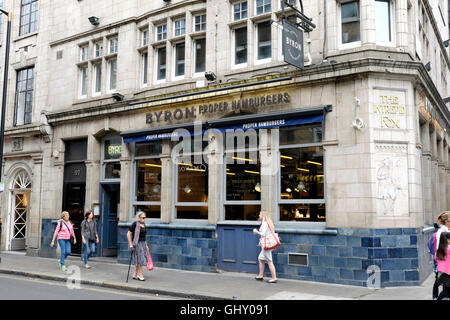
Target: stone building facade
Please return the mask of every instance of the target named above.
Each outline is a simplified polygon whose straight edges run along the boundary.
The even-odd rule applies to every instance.
[[[57,220],[62,210],[68,210],[77,227],[85,210],[93,209],[99,222],[100,243],[98,255],[115,256],[120,263],[128,263],[130,253],[125,235],[138,209],[147,212],[148,241],[155,266],[209,272],[220,270],[255,272],[257,268],[257,240],[251,230],[258,226],[257,215],[261,209],[270,211],[283,243],[273,254],[279,277],[363,286],[375,285],[388,286],[419,285],[433,270],[425,247],[438,213],[449,209],[450,180],[449,143],[450,113],[444,99],[449,96],[449,55],[443,43],[448,37],[447,1],[369,0],[302,1],[303,11],[317,27],[305,36],[305,68],[301,71],[283,61],[280,0],[95,1],[5,1],[4,8],[14,13],[8,90],[3,177],[6,189],[1,195],[1,250],[26,250],[27,254],[54,257],[57,252],[48,246]],[[224,141],[230,132],[247,134],[250,149],[238,150]],[[173,156],[182,135],[184,157]],[[207,80],[204,72],[214,72],[215,79]]]

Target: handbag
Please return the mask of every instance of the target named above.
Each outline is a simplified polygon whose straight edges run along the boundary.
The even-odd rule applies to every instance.
[[[274,233],[269,226],[270,234],[263,236],[265,237],[260,238],[260,246],[265,250],[272,250],[279,246],[280,246],[280,239],[278,235],[278,233]]]
[[[147,247],[148,258],[149,256],[147,264],[147,270],[153,270],[153,262],[149,251]]]

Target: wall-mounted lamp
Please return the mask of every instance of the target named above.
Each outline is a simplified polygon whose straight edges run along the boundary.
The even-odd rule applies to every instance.
[[[444,103],[446,104],[450,102],[450,97],[447,97],[443,99]]]
[[[92,16],[88,18],[90,23],[95,26],[99,25],[99,18],[95,16]]]
[[[443,42],[443,43],[445,47],[448,47],[450,43],[450,39],[447,40]]]
[[[112,96],[113,97],[115,101],[119,102],[124,100],[124,96],[122,94],[118,93],[113,93]]]
[[[167,3],[171,1],[169,0],[162,0]]]
[[[431,70],[431,62],[428,62],[425,66],[426,70],[429,71]]]
[[[205,78],[209,81],[215,81],[217,78],[215,74],[211,71],[207,71],[209,72],[205,72]]]

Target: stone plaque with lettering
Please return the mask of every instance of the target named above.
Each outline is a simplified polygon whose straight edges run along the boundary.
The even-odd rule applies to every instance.
[[[401,91],[374,90],[375,100],[373,107],[373,112],[377,117],[374,124],[374,128],[393,129],[407,129],[406,120],[406,113],[407,115],[405,92]]]
[[[376,166],[376,188],[377,196],[376,200],[377,216],[386,217],[409,216],[408,174],[407,155],[407,144],[379,144],[376,144],[375,164]]]

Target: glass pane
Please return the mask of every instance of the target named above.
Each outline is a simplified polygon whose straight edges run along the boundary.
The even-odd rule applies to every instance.
[[[185,55],[185,44],[183,43],[181,43],[176,45],[176,62],[175,60],[176,65],[175,72],[175,76],[182,76],[184,75]]]
[[[119,137],[115,137],[117,138],[112,138],[105,140],[104,145],[104,159],[109,160],[116,159],[120,159],[121,155],[122,147],[122,139]]]
[[[271,26],[270,21],[269,21],[258,24],[258,59],[263,59],[270,58],[271,56]]]
[[[158,71],[157,78],[158,80],[165,79],[166,77],[166,48],[162,48],[158,49]]]
[[[135,209],[134,215],[136,215],[138,211],[142,211],[146,213],[146,218],[152,218],[159,219],[161,210],[159,205],[138,205],[134,206],[134,211]]]
[[[142,56],[142,82],[143,84],[147,84],[148,81],[148,77],[147,73],[148,69],[148,53],[143,53]]]
[[[236,29],[235,32],[235,64],[247,63],[247,29],[246,27],[244,28]]]
[[[105,163],[105,179],[120,179],[121,167],[120,162],[115,162],[109,163]]]
[[[261,206],[259,205],[225,205],[225,219],[228,220],[245,220],[243,221],[249,220],[254,221],[258,220],[259,213],[261,210]]]
[[[110,63],[110,89],[116,89],[117,73],[117,60],[111,60]]]
[[[96,64],[95,67],[95,92],[100,92],[101,90],[101,64]]]
[[[178,178],[178,202],[208,202],[208,166],[203,160],[201,164],[195,163],[194,156],[190,156],[190,161],[183,161],[179,160],[177,164]]]
[[[206,206],[197,206],[193,207],[189,206],[178,206],[176,207],[177,211],[177,219],[208,219],[208,207]]]
[[[325,222],[326,218],[325,208],[325,204],[281,204],[280,207],[280,221],[296,221],[319,222]]]
[[[280,196],[281,200],[304,199],[324,199],[324,182],[323,159],[323,147],[306,147],[308,148],[284,149],[280,150],[281,179],[280,184]]]
[[[360,41],[360,22],[358,21],[359,22],[354,22],[350,23],[342,24],[342,42],[343,44],[357,41]]]
[[[246,201],[247,200],[261,200],[260,187],[261,189],[260,172],[260,164],[259,159],[247,151],[244,156],[238,153],[230,153],[226,155],[226,200]]]
[[[280,145],[303,144],[310,143],[322,143],[322,124],[313,124],[315,125],[296,126],[279,128]]]
[[[135,201],[161,201],[161,168],[162,168],[160,159],[147,159],[136,161],[136,190]]]
[[[206,40],[204,39],[200,39],[195,41],[195,59],[196,57],[195,66],[195,72],[204,72],[205,70],[206,47]]]
[[[162,151],[162,142],[160,141],[156,141],[154,142],[136,143],[135,148],[135,155],[136,157],[147,156],[159,155]]]
[[[375,6],[376,28],[376,41],[382,41],[387,42],[391,41],[390,30],[390,14],[389,1],[375,1]]]
[[[358,1],[354,1],[354,2],[343,3],[341,7],[341,17],[343,22],[347,22],[345,20],[350,18],[350,19],[359,17],[358,8]]]

